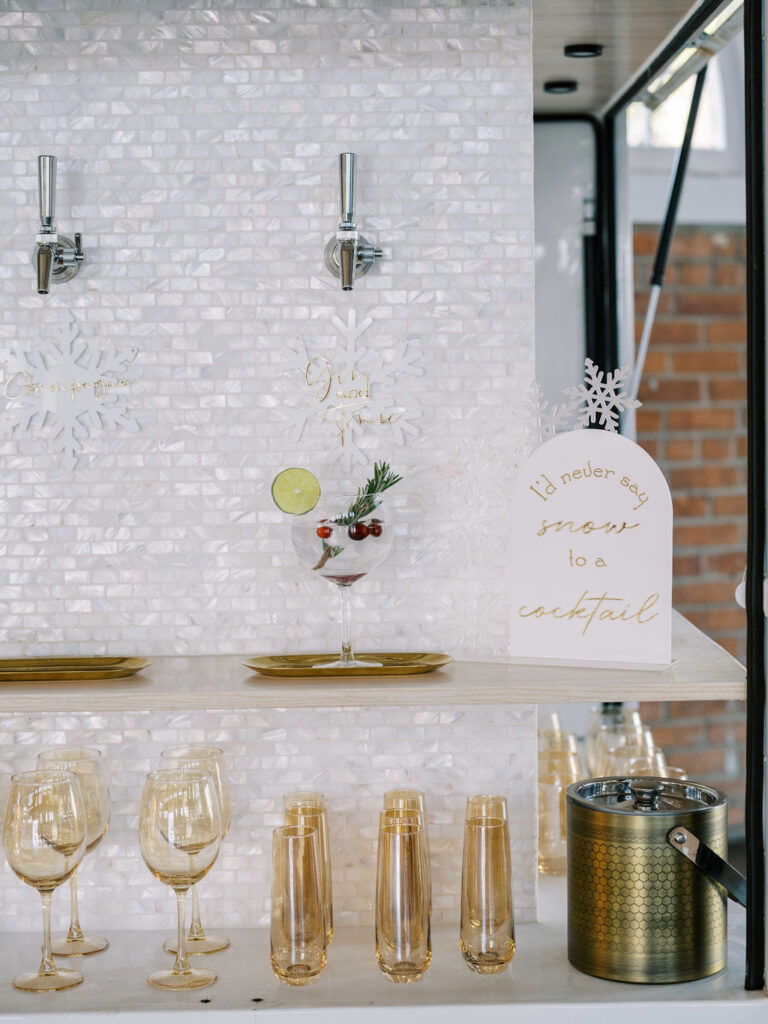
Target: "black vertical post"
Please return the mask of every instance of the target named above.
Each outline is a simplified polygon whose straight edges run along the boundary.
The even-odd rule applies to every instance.
[[[747,759],[745,816],[747,849],[747,954],[745,986],[749,991],[763,988],[765,965],[765,791],[764,775],[766,688],[765,620],[763,598],[766,536],[766,313],[765,178],[765,77],[764,54],[765,19],[764,0],[745,0],[744,9],[746,150],[745,155],[746,184],[748,441],[748,533],[746,593],[747,601]]]
[[[616,213],[615,119],[612,114],[604,119],[598,137],[598,195],[597,226],[601,256],[596,284],[601,288],[601,305],[598,326],[601,330],[592,351],[586,353],[606,372],[614,370],[618,367],[618,327]]]

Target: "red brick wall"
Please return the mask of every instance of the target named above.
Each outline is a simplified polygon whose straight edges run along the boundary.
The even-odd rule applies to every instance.
[[[744,569],[746,550],[746,401],[745,234],[743,226],[680,226],[676,231],[639,397],[644,404],[637,417],[639,443],[657,460],[671,486],[675,515],[673,600],[676,608],[738,658],[744,659],[746,630],[745,613],[734,602],[734,590]],[[684,702],[644,706],[640,709],[672,762],[686,768],[692,778],[723,788],[730,796],[729,822],[733,827],[743,820],[744,708],[739,702]],[[648,284],[659,227],[636,225],[634,237],[636,334],[639,339],[648,298]]]

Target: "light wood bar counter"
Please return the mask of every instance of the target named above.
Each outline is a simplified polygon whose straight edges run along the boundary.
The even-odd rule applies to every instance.
[[[298,679],[279,679],[256,675],[242,663],[247,655],[232,655],[152,658],[152,664],[136,676],[108,681],[19,684],[0,684],[0,712],[31,712],[137,710],[237,709],[283,707],[442,706],[614,700],[673,700],[746,699],[744,667],[678,613],[673,614],[673,667],[663,671],[528,665],[494,661],[458,661],[432,673],[411,676]]]

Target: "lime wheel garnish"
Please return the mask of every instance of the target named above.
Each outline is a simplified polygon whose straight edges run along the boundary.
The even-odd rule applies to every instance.
[[[310,511],[317,505],[321,492],[319,481],[309,470],[292,467],[281,471],[273,480],[271,490],[273,501],[282,512],[293,515],[303,515]]]

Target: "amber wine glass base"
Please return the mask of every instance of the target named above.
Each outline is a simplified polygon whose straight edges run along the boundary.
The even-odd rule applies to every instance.
[[[16,976],[13,980],[13,986],[17,989],[24,991],[35,992],[56,991],[74,987],[80,984],[83,980],[83,976],[80,972],[72,970],[60,970],[53,974],[41,974],[37,972],[31,972]]]
[[[163,990],[183,990],[198,989],[212,984],[217,981],[217,972],[207,969],[193,969],[187,972],[168,970],[153,973],[147,980],[149,985],[155,988]]]
[[[54,955],[60,957],[72,957],[92,954],[106,950],[109,946],[109,942],[105,937],[85,935],[82,939],[62,939],[51,942],[51,950]]]
[[[187,955],[198,955],[214,953],[228,949],[231,941],[222,936],[206,934],[203,938],[194,938],[187,936],[185,942]],[[163,948],[167,953],[175,954],[179,951],[176,937],[164,941]]]

